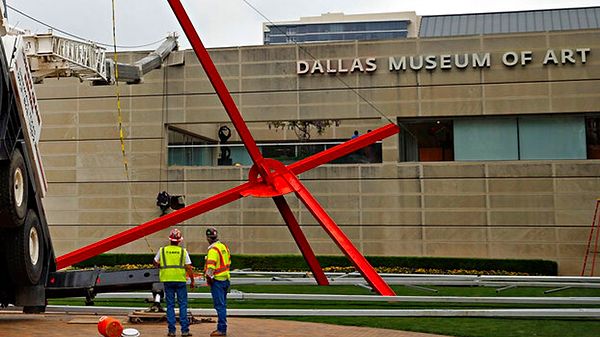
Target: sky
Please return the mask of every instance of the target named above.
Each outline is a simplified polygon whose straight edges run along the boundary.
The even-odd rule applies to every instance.
[[[600,0],[503,0],[499,1],[481,0],[359,0],[303,0],[297,1],[279,0],[181,0],[206,47],[222,47],[256,45],[262,44],[262,23],[268,21],[288,21],[297,20],[303,16],[318,16],[323,13],[332,12],[342,12],[346,14],[353,14],[414,11],[419,15],[454,14],[594,6],[600,6]],[[112,45],[112,0],[5,0],[8,5],[48,25],[85,39]],[[172,32],[179,32],[181,49],[188,49],[189,45],[166,0],[115,0],[116,43],[120,46],[119,50],[152,50],[157,44],[139,47],[162,39]],[[9,24],[36,33],[46,33],[48,28],[8,8]],[[260,13],[251,8],[248,3],[257,9]],[[56,35],[64,35],[56,31]]]

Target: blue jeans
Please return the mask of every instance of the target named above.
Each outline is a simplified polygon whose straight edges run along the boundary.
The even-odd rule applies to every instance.
[[[167,306],[167,314],[168,332],[176,332],[175,300],[175,293],[177,296],[177,300],[179,305],[181,330],[183,332],[189,332],[189,321],[187,315],[187,311],[188,300],[186,282],[164,282],[165,298]]]
[[[229,280],[222,281],[214,280],[211,286],[211,293],[215,310],[216,310],[218,318],[217,326],[217,330],[226,333],[227,329],[226,309],[227,303],[226,297],[230,284]]]

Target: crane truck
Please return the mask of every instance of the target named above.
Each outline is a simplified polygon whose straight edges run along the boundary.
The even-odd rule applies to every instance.
[[[27,307],[34,307],[45,304],[39,300],[44,299],[45,281],[50,272],[55,269],[52,245],[43,207],[42,200],[47,191],[47,184],[38,147],[41,133],[41,117],[34,89],[34,84],[24,47],[22,36],[9,34],[10,30],[5,19],[4,4],[2,4],[2,22],[0,26],[2,41],[0,48],[0,209],[0,270],[5,271],[0,274],[0,303],[18,303]]]

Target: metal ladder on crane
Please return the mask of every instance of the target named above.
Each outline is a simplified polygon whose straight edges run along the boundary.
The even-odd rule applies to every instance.
[[[106,62],[105,49],[92,43],[84,42],[57,36],[51,33],[43,33],[45,34],[24,35],[24,41],[26,54],[30,60],[31,70],[37,83],[46,77],[69,77],[73,76],[78,77],[82,80],[102,80],[107,81],[106,70]]]
[[[41,83],[45,77],[77,77],[82,81],[91,81],[95,84],[111,84],[115,82],[115,61],[106,57],[106,49],[91,42],[75,40],[55,35],[51,33],[27,35],[23,36],[25,52],[29,60],[32,75],[36,83]],[[133,64],[118,63],[119,71],[119,81],[131,83],[139,83],[143,75],[154,69],[159,68],[168,55],[177,48],[177,34],[170,34],[158,48],[145,57]]]
[[[592,221],[586,249],[584,256],[583,264],[581,274],[580,276],[586,276],[586,270],[588,266],[588,260],[591,254],[591,263],[589,274],[588,276],[594,276],[595,267],[596,263],[596,258],[598,254],[598,243],[600,235],[600,215],[598,211],[600,207],[600,198],[596,200],[595,210]]]

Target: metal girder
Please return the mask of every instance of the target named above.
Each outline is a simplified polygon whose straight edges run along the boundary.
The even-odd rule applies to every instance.
[[[534,297],[521,297],[517,296],[503,297],[461,296],[389,296],[385,297],[374,295],[363,295],[313,294],[275,293],[250,293],[233,291],[228,294],[228,299],[235,300],[277,300],[294,301],[303,300],[326,301],[337,301],[342,302],[346,301],[367,302],[385,302],[389,303],[396,302],[439,303],[466,303],[489,304],[533,304],[556,305],[600,305],[600,297],[544,297],[540,296]],[[99,294],[96,298],[111,299],[109,298],[130,299],[143,299],[148,298],[148,293],[140,292],[112,292]],[[191,293],[187,295],[189,299],[211,299],[211,293]]]
[[[249,175],[249,182],[169,214],[57,258],[57,269],[61,269],[181,222],[246,196],[269,197],[273,198],[292,235],[319,284],[326,285],[328,282],[308,242],[287,203],[282,195],[294,192],[337,245],[352,262],[366,280],[380,295],[389,296],[396,295],[393,291],[363,256],[300,181],[296,175],[343,156],[399,132],[399,127],[393,123],[288,166],[272,159],[264,159],[257,145],[208,53],[200,39],[180,0],[168,0],[202,66],[254,163]]]
[[[544,308],[514,309],[282,309],[227,309],[227,315],[233,317],[258,317],[271,316],[275,317],[294,316],[328,316],[339,317],[343,316],[350,317],[354,316],[367,317],[543,317],[600,318],[600,309],[596,308]],[[48,305],[46,313],[87,313],[113,315],[121,314],[125,315],[135,310],[144,310],[148,308],[137,307],[61,306]],[[215,309],[188,309],[194,315],[203,316],[215,316]]]

